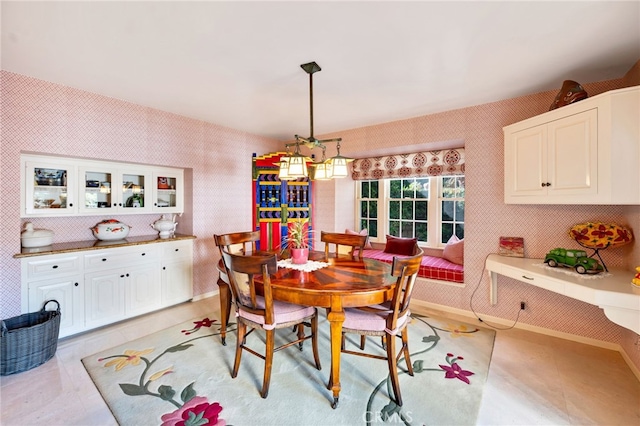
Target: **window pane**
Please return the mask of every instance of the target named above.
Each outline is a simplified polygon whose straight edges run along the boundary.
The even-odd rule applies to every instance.
[[[390,201],[389,204],[389,215],[390,219],[399,219],[400,217],[400,202],[396,201]]]
[[[369,204],[369,217],[372,218],[377,218],[378,216],[378,205],[377,201],[370,201]]]
[[[400,236],[400,231],[399,233],[400,226],[400,222],[398,221],[390,221],[389,224],[389,234],[393,236]]]
[[[414,205],[413,201],[402,201],[402,219],[410,220],[413,219]]]
[[[360,206],[361,211],[360,213],[361,217],[365,218],[369,216],[368,204],[370,204],[366,201],[361,201]]]
[[[456,201],[455,204],[455,217],[457,222],[464,222],[464,210],[465,202],[463,201]]]
[[[366,181],[361,183],[361,197],[364,198],[370,198],[370,183]]]
[[[417,237],[419,241],[427,242],[428,240],[428,230],[427,223],[425,222],[417,222],[415,223],[415,227],[416,237]]]
[[[413,180],[409,180],[403,179],[402,182],[402,198],[414,198],[415,192],[414,186],[413,184]]]
[[[402,233],[401,237],[408,238],[413,238],[414,236],[414,230],[413,223],[411,222],[402,222]]]
[[[456,235],[459,239],[463,239],[464,237],[464,225],[463,223],[460,223],[456,224]]]
[[[368,232],[369,236],[375,238],[379,235],[377,233],[377,229],[378,223],[377,225],[377,220],[371,220],[369,221]]]
[[[400,198],[402,197],[402,193],[401,188],[402,190],[401,181],[399,180],[391,180],[390,185],[390,198]]]
[[[361,219],[360,222],[360,230],[367,228],[368,228],[368,223],[370,222],[366,219]]]
[[[454,202],[452,201],[442,201],[442,209],[441,220],[444,221],[452,221],[454,218]]]
[[[379,182],[377,181],[371,181],[370,184],[370,188],[371,190],[369,198],[378,198],[379,196]]]
[[[416,201],[415,204],[415,220],[427,220],[428,203],[425,201]]]
[[[442,224],[441,244],[442,243],[446,243],[453,234],[453,224],[449,223]]]
[[[416,198],[420,198],[427,199],[429,198],[429,179],[417,179],[416,182]]]

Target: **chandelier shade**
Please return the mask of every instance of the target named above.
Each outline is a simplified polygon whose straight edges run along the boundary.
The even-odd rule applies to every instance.
[[[320,66],[315,61],[301,65],[302,69],[309,74],[310,100],[310,136],[306,138],[295,134],[295,142],[285,144],[287,151],[287,156],[281,158],[279,170],[279,178],[282,180],[290,180],[309,176],[315,180],[327,180],[335,178],[342,178],[348,176],[348,169],[347,165],[352,159],[340,155],[341,138],[336,138],[320,140],[314,137],[313,114],[313,74],[321,70]],[[301,154],[300,148],[304,146],[312,150],[316,148],[322,149],[322,159],[318,162],[312,162],[309,165],[312,171],[310,175],[307,166],[307,162],[313,160],[310,158]],[[336,143],[337,155],[326,160],[326,143]],[[291,149],[294,149],[291,155]]]

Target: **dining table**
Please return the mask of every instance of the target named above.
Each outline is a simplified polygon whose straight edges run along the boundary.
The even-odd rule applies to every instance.
[[[391,274],[391,265],[374,259],[361,259],[344,254],[327,256],[322,251],[310,251],[308,265],[292,265],[287,251],[278,254],[279,266],[277,272],[271,276],[272,295],[275,300],[327,309],[327,321],[330,325],[331,353],[331,369],[327,388],[333,392],[333,400],[331,404],[334,409],[338,406],[341,387],[340,376],[340,368],[342,328],[345,317],[345,308],[366,306],[378,304],[391,300],[396,280]],[[230,304],[227,297],[224,301],[220,299],[222,318],[229,318]],[[261,279],[256,276],[256,282]]]

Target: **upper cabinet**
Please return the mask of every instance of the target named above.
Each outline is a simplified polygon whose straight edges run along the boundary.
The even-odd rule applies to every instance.
[[[636,205],[640,203],[640,86],[607,92],[508,126],[504,127],[505,145],[504,198],[506,204],[615,204]]]
[[[30,217],[88,215],[161,213],[182,213],[184,192],[183,169],[137,165],[125,163],[25,154],[21,157],[21,168],[23,175],[21,181],[21,217]]]

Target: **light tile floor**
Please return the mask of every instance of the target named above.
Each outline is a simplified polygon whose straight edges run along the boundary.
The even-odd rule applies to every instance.
[[[486,425],[640,425],[640,383],[617,352],[517,329],[497,332],[489,374],[477,423]],[[218,308],[218,298],[214,297],[192,303],[188,303],[60,341],[55,357],[43,365],[29,371],[0,378],[0,424],[7,426],[16,425],[113,425],[117,424],[80,362],[81,358],[191,319],[209,315]],[[470,323],[469,318],[459,318]]]

